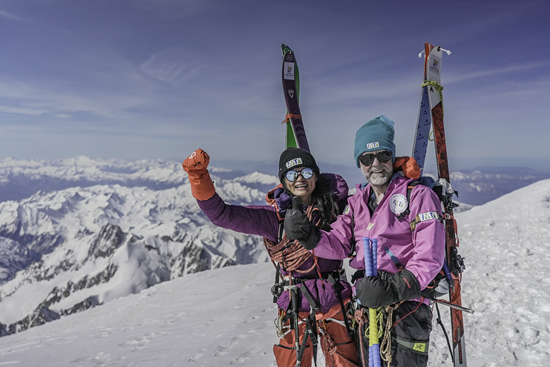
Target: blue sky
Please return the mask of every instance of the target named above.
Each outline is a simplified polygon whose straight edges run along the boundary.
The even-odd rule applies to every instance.
[[[135,159],[154,158],[182,160],[199,146],[211,154],[211,162],[276,161],[285,144],[282,122],[286,111],[281,83],[281,42],[294,49],[301,73],[301,108],[312,152],[321,163],[353,165],[353,141],[356,130],[371,118],[384,113],[396,122],[396,142],[399,155],[410,155],[420,96],[423,62],[418,56],[426,41],[452,51],[443,57],[442,74],[447,138],[451,170],[487,165],[531,167],[550,172],[550,50],[549,1],[528,0],[480,1],[350,1],[302,0],[298,1],[226,0],[1,0],[0,11],[0,157],[53,159],[80,156]]]

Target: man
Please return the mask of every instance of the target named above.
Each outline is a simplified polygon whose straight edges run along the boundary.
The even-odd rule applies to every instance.
[[[360,325],[357,331],[357,336],[359,359],[368,365],[368,340],[364,339],[368,312],[364,313],[365,308],[383,308],[385,323],[391,332],[391,338],[387,338],[380,343],[391,343],[391,352],[382,356],[389,366],[427,366],[429,338],[431,330],[431,309],[420,293],[436,276],[442,267],[445,255],[445,235],[440,202],[436,194],[429,187],[416,184],[408,196],[408,186],[421,174],[413,158],[399,158],[396,163],[393,121],[384,116],[378,116],[365,124],[356,132],[354,158],[368,182],[357,189],[356,193],[348,199],[348,206],[329,231],[316,231],[299,226],[301,213],[293,211],[287,213],[285,228],[287,235],[312,249],[311,236],[319,243],[313,248],[316,255],[324,258],[343,259],[356,252],[356,257],[350,261],[350,266],[360,271],[365,268],[362,239],[366,237],[378,240],[377,261],[378,276],[364,276],[364,272],[357,272],[354,278],[360,278],[354,285],[359,306],[355,317]]]

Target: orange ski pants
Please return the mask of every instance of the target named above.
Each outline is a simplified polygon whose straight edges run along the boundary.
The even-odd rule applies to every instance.
[[[355,341],[348,336],[346,327],[343,322],[344,318],[342,311],[341,304],[336,304],[325,314],[318,312],[316,315],[316,324],[318,337],[320,340],[321,348],[325,357],[327,367],[354,367],[358,366],[358,356]],[[297,354],[294,348],[295,344],[295,330],[291,328],[291,321],[289,320],[283,325],[282,330],[286,332],[285,336],[281,339],[278,345],[274,345],[274,353],[278,367],[295,367],[297,360]],[[301,362],[301,367],[312,367],[313,349],[310,337],[308,338]],[[299,328],[299,341],[301,346],[305,333],[306,325],[305,321],[310,313],[307,312],[299,312],[300,321]],[[349,298],[345,307],[347,312],[349,306]],[[351,320],[349,322],[351,328]]]

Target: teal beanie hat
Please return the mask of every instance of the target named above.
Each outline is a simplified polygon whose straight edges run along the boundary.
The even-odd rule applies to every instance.
[[[357,167],[360,167],[359,158],[363,153],[371,151],[387,150],[391,152],[393,162],[395,162],[395,150],[394,137],[395,133],[393,121],[384,115],[380,115],[364,124],[356,133],[355,141],[354,156]]]

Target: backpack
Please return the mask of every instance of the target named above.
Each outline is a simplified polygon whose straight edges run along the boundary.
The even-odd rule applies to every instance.
[[[457,197],[459,193],[455,191],[447,180],[441,178],[436,181],[432,178],[427,176],[422,176],[409,184],[407,190],[407,203],[410,203],[410,197],[413,189],[418,185],[423,185],[428,187],[434,191],[439,199],[443,207],[454,209],[460,205],[452,201],[452,195],[456,193]],[[437,275],[421,293],[422,297],[433,300],[445,296],[449,293],[450,285],[452,282],[452,277],[448,267],[447,261],[445,258],[442,268]],[[405,211],[397,216],[398,220],[402,221],[406,215],[410,213],[408,206]],[[413,232],[419,220],[416,218],[411,221],[411,230]],[[395,257],[396,256],[390,256],[398,268],[402,266]],[[461,267],[464,268],[463,262],[461,262]],[[445,218],[439,218],[442,220]]]

